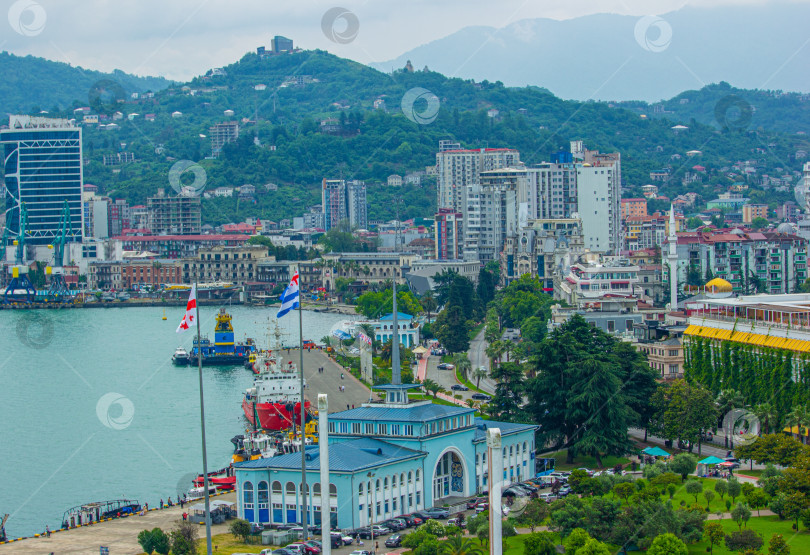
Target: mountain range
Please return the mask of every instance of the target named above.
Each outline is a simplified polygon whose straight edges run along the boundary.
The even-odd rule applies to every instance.
[[[707,201],[739,179],[749,182],[752,201],[776,204],[793,198],[792,191],[759,191],[757,178],[733,173],[733,163],[748,160],[762,173],[791,176],[802,167],[797,153],[810,151],[810,142],[802,130],[810,127],[810,104],[796,95],[741,90],[722,84],[690,92],[688,102],[664,103],[660,112],[641,102],[616,103],[565,101],[539,87],[509,87],[494,81],[477,82],[448,77],[433,71],[397,71],[387,74],[322,51],[304,51],[265,58],[249,52],[238,61],[186,83],[172,83],[151,97],[124,95],[117,102],[88,102],[86,91],[73,100],[64,98],[54,75],[37,76],[37,72],[49,72],[51,61],[19,59],[21,69],[30,64],[28,83],[13,92],[40,99],[54,117],[74,117],[73,106],[92,106],[102,125],[84,124],[85,182],[97,185],[100,193],[139,205],[161,188],[172,188],[170,170],[178,160],[190,160],[203,168],[206,182],[193,185],[207,191],[253,184],[256,193],[246,198],[220,196],[203,201],[204,222],[215,224],[239,221],[250,215],[275,220],[297,216],[319,201],[322,178],[360,179],[369,185],[369,219],[392,219],[399,199],[404,217],[429,216],[435,209],[435,178],[424,177],[420,185],[386,187],[387,176],[419,171],[434,163],[439,140],[452,139],[469,148],[516,147],[527,165],[544,161],[576,139],[583,140],[588,148],[621,152],[624,196],[638,196],[653,170],[670,167],[673,179],[660,190],[671,198],[690,189]],[[738,95],[752,103],[752,119],[743,125],[720,126],[712,116],[715,107]],[[211,126],[227,121],[239,121],[239,139],[225,145],[217,158],[211,158]],[[706,167],[705,177],[685,188],[680,180],[697,164]],[[117,152],[131,154],[135,161],[115,162]],[[12,104],[0,89],[0,108]],[[694,149],[702,153],[695,159],[685,155]],[[678,122],[689,129],[671,129]],[[773,119],[756,119],[764,113]]]
[[[701,88],[707,84],[725,81],[738,88],[810,92],[810,45],[808,41],[807,23],[810,19],[810,3],[768,2],[760,4],[704,8],[689,6],[663,15],[642,17],[607,14],[596,14],[560,21],[549,19],[522,20],[501,28],[480,26],[464,28],[450,35],[413,49],[392,60],[370,65],[384,72],[403,67],[409,59],[416,68],[427,67],[449,76],[502,82],[508,86],[540,85],[561,98],[584,100],[642,100],[653,102],[672,97],[685,90]]]

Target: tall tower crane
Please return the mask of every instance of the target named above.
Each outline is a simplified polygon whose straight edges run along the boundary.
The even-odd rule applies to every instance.
[[[69,205],[67,200],[65,200],[60,220],[60,230],[58,235],[54,239],[53,243],[48,247],[54,250],[54,259],[53,266],[46,268],[46,274],[50,274],[51,278],[48,294],[48,300],[56,302],[66,302],[70,300],[70,291],[64,279],[64,251],[67,238],[71,228],[71,218]]]
[[[25,240],[28,223],[27,210],[24,203],[20,203],[20,227],[18,237],[13,242],[16,248],[15,259],[15,264],[9,268],[12,277],[5,291],[2,302],[6,303],[23,300],[30,303],[35,299],[36,291],[28,276],[28,267],[25,263]]]

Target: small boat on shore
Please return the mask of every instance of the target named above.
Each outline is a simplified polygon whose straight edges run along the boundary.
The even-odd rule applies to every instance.
[[[141,505],[137,500],[123,499],[117,499],[107,501],[93,502],[73,507],[64,512],[62,523],[62,527],[66,529],[75,527],[81,525],[91,524],[102,519],[115,517],[138,513],[141,509]]]

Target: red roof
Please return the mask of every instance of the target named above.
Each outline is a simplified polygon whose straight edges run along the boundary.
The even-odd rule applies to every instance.
[[[622,203],[629,202],[643,202],[647,203],[645,198],[624,198],[620,200]]]

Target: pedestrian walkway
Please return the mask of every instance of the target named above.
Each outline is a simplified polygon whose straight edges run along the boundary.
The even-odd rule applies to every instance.
[[[429,353],[425,353],[422,358],[418,360],[417,373],[415,377],[417,382],[421,382],[426,379],[428,362],[430,355]]]

